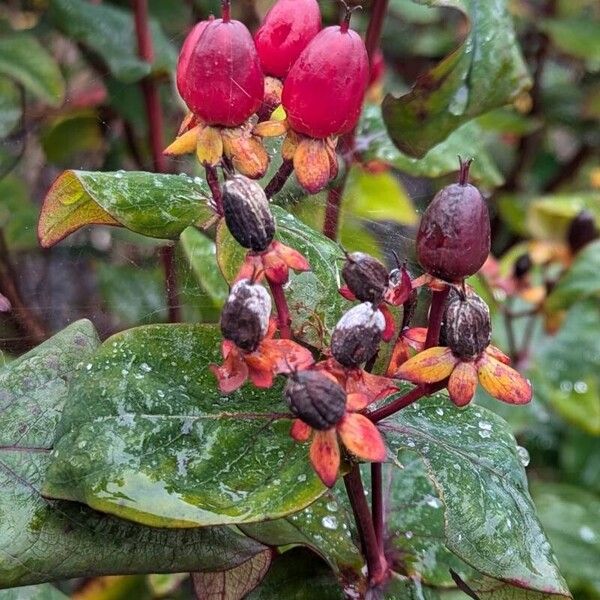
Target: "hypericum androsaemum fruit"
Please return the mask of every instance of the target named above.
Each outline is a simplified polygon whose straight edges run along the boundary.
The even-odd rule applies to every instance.
[[[375,258],[367,254],[360,252],[356,252],[346,255],[346,260],[342,272],[342,276],[349,289],[356,298],[362,302],[370,302],[378,306],[383,301],[384,295],[387,289],[389,280],[389,274],[387,268]]]
[[[272,242],[275,231],[275,223],[269,207],[269,202],[262,187],[257,183],[241,175],[235,175],[223,184],[223,195],[222,200],[225,222],[230,232],[240,245],[256,252],[264,252]]]
[[[317,35],[321,27],[321,15],[317,0],[278,0],[267,13],[262,25],[255,34],[255,43],[263,71],[266,75],[282,79],[286,77],[290,69],[310,41]]]
[[[358,121],[369,78],[369,62],[365,46],[359,35],[348,27],[351,12],[347,11],[346,17],[340,26],[327,27],[314,37],[301,54],[288,73],[283,86],[282,101],[287,117],[286,122],[268,121],[257,125],[255,133],[267,137],[288,133],[282,147],[283,160],[292,160],[299,184],[310,193],[316,193],[325,187],[327,183],[337,175],[338,168],[336,152],[337,137],[352,130]]]
[[[489,309],[486,303],[474,292],[470,291],[465,295],[461,293],[454,293],[450,296],[446,305],[444,320],[445,342],[457,357],[464,359],[472,359],[479,356],[489,346],[491,338],[491,326]]]
[[[331,344],[331,351],[334,358],[343,366],[349,368],[357,368],[372,358],[378,350],[386,325],[384,315],[370,303],[366,302],[354,307],[344,314],[337,324],[332,335]]]
[[[443,188],[434,198],[423,215],[417,237],[417,252],[418,260],[427,273],[449,282],[460,282],[465,278],[474,274],[483,266],[490,252],[490,223],[488,210],[481,192],[474,186],[468,183],[468,177],[471,160],[461,161],[459,182]]]
[[[587,245],[600,237],[600,233],[597,227],[594,215],[588,210],[583,210],[571,221],[567,235],[567,240],[571,251],[575,254]]]
[[[253,352],[259,345],[261,341],[267,334],[272,306],[271,298],[264,287],[247,279],[243,279],[235,284],[232,288],[229,297],[222,310],[220,323],[223,336],[226,340],[234,342],[237,347],[248,352]]]
[[[286,399],[292,413],[314,429],[325,431],[335,426],[344,415],[346,404],[346,394],[343,388],[329,377],[315,371],[306,371],[291,375],[284,392]]]
[[[224,155],[228,157],[238,171],[247,176],[256,179],[263,176],[268,166],[268,155],[257,137],[252,134],[253,123],[249,120],[261,106],[264,93],[264,78],[252,36],[243,23],[230,18],[229,1],[223,0],[223,18],[205,21],[196,25],[184,42],[177,67],[177,83],[180,94],[191,112],[186,118],[177,139],[165,150],[165,154],[178,155],[196,151],[199,162],[206,167],[215,167]]]

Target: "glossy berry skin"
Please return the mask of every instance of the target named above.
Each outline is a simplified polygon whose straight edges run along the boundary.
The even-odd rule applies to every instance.
[[[284,392],[288,404],[293,414],[315,429],[323,431],[334,427],[345,414],[346,394],[342,387],[323,374],[313,371],[304,371],[296,374],[289,380]]]
[[[321,28],[321,16],[317,0],[278,0],[267,14],[262,25],[255,35],[255,43],[264,73],[277,78],[284,79],[295,62],[311,40],[317,35]]]
[[[490,252],[490,223],[488,209],[480,191],[473,185],[466,183],[457,183],[443,188],[434,198],[423,215],[417,237],[417,256],[420,263],[427,273],[449,282],[460,282],[465,278],[474,274],[482,267]]]
[[[180,94],[190,110],[194,114],[207,124],[234,127],[241,125],[261,106],[264,90],[264,79],[255,46],[249,31],[240,21],[217,19],[198,24],[192,31],[184,43],[180,57],[177,72],[177,83]]]
[[[342,26],[332,26],[321,31],[309,44],[292,67],[284,83],[282,98],[282,103],[286,111],[288,121],[294,131],[318,139],[339,135],[351,131],[357,123],[369,78],[369,64],[365,45],[357,33]]]

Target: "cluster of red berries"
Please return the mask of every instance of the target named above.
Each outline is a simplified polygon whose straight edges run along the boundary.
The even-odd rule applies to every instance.
[[[277,0],[253,39],[245,24],[231,18],[229,0],[223,0],[222,18],[199,22],[184,41],[177,69],[177,84],[180,94],[190,111],[183,123],[178,137],[165,152],[171,154],[194,152],[205,167],[214,167],[222,162],[249,178],[258,179],[264,175],[270,159],[261,141],[262,137],[285,135],[281,150],[283,159],[293,165],[299,183],[310,193],[318,192],[337,174],[336,148],[338,137],[353,130],[357,123],[369,80],[369,62],[365,46],[360,36],[349,28],[350,9],[341,25],[321,29],[321,17],[317,0]],[[286,117],[282,120],[268,120],[276,108],[282,104]]]

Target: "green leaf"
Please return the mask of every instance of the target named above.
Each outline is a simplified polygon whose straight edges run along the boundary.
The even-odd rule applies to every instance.
[[[9,79],[5,77],[0,77],[0,139],[6,137],[16,126],[21,118],[22,113],[21,98],[18,87]]]
[[[248,600],[342,600],[346,597],[337,583],[332,573],[327,566],[309,551],[301,549],[293,549],[285,553],[276,560],[262,584],[245,598]]]
[[[198,177],[167,175],[142,172],[90,172],[69,170],[63,173],[55,182],[47,194],[43,204],[38,227],[38,236],[43,247],[49,247],[85,225],[98,224],[123,226],[137,233],[161,239],[176,239],[185,228],[194,223],[201,224],[211,219],[214,213],[207,203],[209,192],[206,182]]]
[[[600,575],[597,568],[600,563],[600,522],[598,518],[600,511],[600,498],[582,488],[563,484],[539,483],[532,485],[532,493],[542,522],[551,540],[562,569],[574,592],[590,583],[600,589]]]
[[[414,405],[381,424],[393,456],[400,461],[403,451],[409,450],[420,456],[443,507],[445,545],[452,553],[482,574],[513,585],[547,594],[569,597],[569,592],[554,562],[551,550],[535,514],[535,510],[527,489],[527,482],[514,439],[506,423],[491,411],[478,407],[461,410],[454,408],[444,395],[439,395]]]
[[[429,71],[419,77],[410,93],[398,98],[387,95],[382,106],[383,114],[390,136],[398,148],[410,156],[422,157],[461,125],[473,118],[493,109],[512,102],[532,84],[516,41],[511,17],[507,11],[507,0],[419,0],[422,4],[455,8],[461,11],[469,21],[470,29],[465,41],[451,54]],[[465,151],[472,155],[471,148]]]
[[[358,136],[358,146],[361,150],[364,160],[380,160],[410,175],[434,178],[456,172],[458,168],[457,154],[477,157],[471,168],[471,174],[474,180],[490,188],[497,187],[503,183],[503,178],[486,148],[485,137],[478,124],[474,120],[460,127],[439,144],[434,146],[421,158],[414,158],[398,150],[385,129],[380,108],[376,106],[370,105],[365,108],[359,125]]]
[[[569,482],[585,487],[589,491],[600,495],[600,471],[597,466],[600,462],[600,437],[583,434],[579,429],[571,428],[568,432],[566,438],[561,441],[560,450],[560,462],[561,470]]]
[[[301,512],[295,513],[283,519],[240,526],[243,532],[253,538],[269,546],[304,546],[319,554],[329,565],[337,577],[341,585],[347,590],[353,590],[356,595],[364,594],[366,589],[365,564],[356,540],[352,533],[355,528],[352,513],[342,490],[338,495],[330,491]],[[340,495],[343,501],[337,500]]]
[[[96,4],[80,0],[51,0],[48,15],[53,25],[68,37],[90,49],[101,57],[115,77],[126,83],[132,83],[138,81],[150,73],[173,73],[176,63],[177,53],[156,22],[151,19],[150,28],[153,42],[155,58],[152,66],[139,59],[137,49],[133,15],[130,11],[108,4]]]
[[[228,297],[228,286],[218,268],[216,245],[212,240],[193,227],[188,227],[181,235],[181,244],[192,271],[199,285],[213,303],[215,307],[220,308]]]
[[[600,239],[584,247],[576,257],[574,262],[552,291],[547,300],[546,309],[552,312],[568,308],[576,302],[592,297],[597,297],[600,293],[600,281],[598,277],[600,270]]]
[[[598,41],[600,37],[600,23],[594,19],[578,18],[566,19],[547,19],[540,24],[540,28],[547,33],[556,47],[567,54],[589,61],[590,67],[594,70],[600,69],[600,45]]]
[[[42,46],[35,37],[27,33],[16,32],[14,33],[3,33],[0,39],[0,74],[6,75],[22,85],[31,93],[52,106],[59,106],[62,102],[65,92],[65,84],[58,66],[53,58]]]
[[[24,585],[52,580],[111,573],[188,571],[202,568],[216,570],[236,565],[264,549],[264,547],[225,528],[178,531],[168,531],[137,526],[109,517],[72,503],[54,502],[42,498],[40,491],[50,457],[55,428],[67,395],[68,385],[75,371],[92,358],[98,343],[95,331],[89,321],[78,321],[31,352],[2,368],[0,374],[0,587]]]
[[[0,180],[0,226],[3,230],[7,244],[11,251],[31,250],[38,247],[36,231],[39,207],[32,202],[29,196],[29,191],[25,182],[15,176],[10,175]]]
[[[14,588],[0,591],[0,600],[66,600],[69,598],[55,587],[49,584],[39,584],[41,585]]]
[[[549,404],[567,421],[591,434],[600,435],[600,309],[597,300],[588,300],[573,305],[557,335],[547,341],[537,354],[531,373],[536,396]]]
[[[309,464],[306,447],[295,443],[289,435],[290,417],[284,409],[281,386],[265,391],[247,386],[236,393],[223,398],[208,365],[222,362],[219,333],[217,327],[184,325],[155,325],[130,330],[108,339],[72,382],[43,492],[50,497],[82,502],[98,510],[154,527],[189,527],[253,522],[281,517],[304,508],[326,491]]]
[[[590,210],[595,216],[597,222],[600,226],[600,192],[577,192],[575,193],[565,193],[542,197],[530,203],[527,215],[527,223],[529,230],[533,236],[539,239],[564,240],[571,222],[583,209]]]
[[[307,258],[312,270],[306,273],[290,274],[290,281],[286,288],[286,295],[292,319],[292,327],[297,338],[317,348],[324,348],[328,343],[329,336],[342,314],[349,306],[339,293],[342,251],[339,246],[318,232],[304,224],[281,208],[273,205],[271,209],[277,224],[276,239],[297,250]],[[226,279],[230,282],[234,280],[244,259],[245,251],[233,238],[222,221],[217,231],[217,253],[219,265]]]

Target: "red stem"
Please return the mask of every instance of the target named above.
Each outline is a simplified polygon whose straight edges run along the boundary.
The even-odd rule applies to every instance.
[[[373,586],[381,584],[386,578],[388,574],[388,565],[384,555],[380,552],[370,510],[366,500],[359,465],[354,465],[352,469],[344,478],[344,483],[353,511],[368,569],[369,579]]]
[[[149,131],[149,138],[154,171],[161,173],[167,172],[166,158],[163,154],[163,119],[157,85],[150,75],[141,82],[141,86],[144,98]],[[147,0],[133,0],[137,44],[139,57],[146,62],[152,63],[154,59],[154,53],[151,34],[149,26],[148,4]],[[165,286],[170,322],[178,322],[180,318],[180,313],[177,288],[175,260],[173,247],[164,247],[159,250],[165,274]]]
[[[383,498],[382,471],[382,463],[371,463],[371,470],[372,505],[372,516],[377,543],[380,555],[384,555],[384,532],[385,528]]]
[[[231,17],[230,0],[223,0],[221,1],[222,9],[222,20],[225,22],[229,22],[231,19]]]
[[[323,234],[327,237],[335,241],[338,237],[339,219],[343,194],[347,178],[345,175],[340,185],[330,189],[328,193],[325,211]]]
[[[376,423],[390,416],[412,404],[425,396],[431,395],[445,387],[445,382],[429,385],[421,385],[414,388],[406,394],[387,405],[365,415],[373,422]]]
[[[279,331],[281,339],[291,339],[292,337],[290,323],[291,325],[291,319],[287,302],[282,285],[273,283],[269,280],[269,284],[274,301],[277,313]]]
[[[374,0],[371,16],[366,35],[365,45],[366,47],[370,62],[372,64],[374,54],[379,45],[384,22],[388,7],[389,0]]]
[[[430,310],[426,341],[423,349],[427,349],[438,345],[440,332],[445,308],[445,302],[450,290],[449,286],[447,286],[442,290],[433,292]]]
[[[284,159],[279,169],[265,188],[265,193],[268,199],[270,199],[280,191],[284,186],[286,182],[294,170],[293,161]]]
[[[211,166],[205,166],[205,170],[207,182],[211,191],[213,202],[213,207],[215,211],[219,216],[223,216],[223,202],[221,186],[220,185],[216,168]]]

